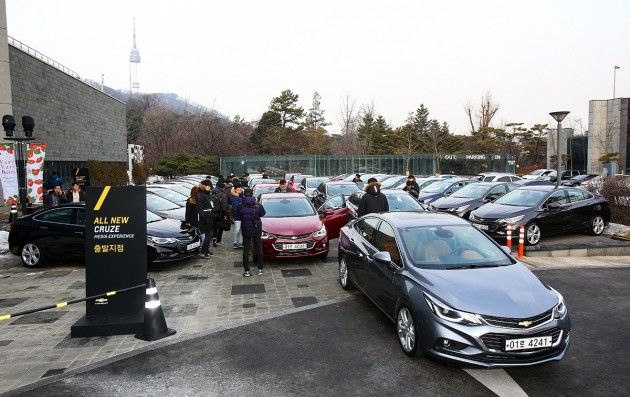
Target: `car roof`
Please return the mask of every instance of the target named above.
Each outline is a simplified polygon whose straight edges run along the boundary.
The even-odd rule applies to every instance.
[[[556,189],[555,184],[551,185],[528,185],[520,187],[516,190],[526,190],[545,191],[551,191],[555,189]],[[566,189],[571,187],[560,187],[559,190],[562,189]]]
[[[454,225],[467,225],[473,227],[468,221],[460,217],[446,213],[435,211],[416,212],[412,211],[395,211],[393,212],[386,212],[375,214],[370,214],[386,220],[392,223],[397,227],[401,227],[418,226],[418,220],[422,221],[421,226]]]
[[[265,193],[264,196],[265,199],[278,199],[297,198],[302,198],[307,199],[306,195],[302,193],[291,193],[287,192],[285,193]]]

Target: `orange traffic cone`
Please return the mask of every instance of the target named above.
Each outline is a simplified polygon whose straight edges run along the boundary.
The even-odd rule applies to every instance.
[[[164,315],[158,295],[154,279],[150,278],[147,281],[146,298],[145,302],[144,319],[143,333],[135,335],[136,338],[148,341],[153,341],[170,336],[176,333],[176,331],[167,327]]]

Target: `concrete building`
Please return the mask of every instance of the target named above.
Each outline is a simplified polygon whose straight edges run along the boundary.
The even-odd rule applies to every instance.
[[[44,174],[45,179],[54,169],[64,180],[67,188],[72,178],[73,169],[87,167],[87,160],[94,160],[127,164],[126,107],[124,103],[87,83],[76,73],[38,51],[15,39],[8,36],[5,0],[0,0],[0,115],[14,115],[17,125],[15,130],[18,137],[22,133],[21,116],[30,116],[35,120],[34,142],[47,144]],[[4,131],[0,131],[0,142],[5,143]]]
[[[618,161],[617,173],[630,173],[630,152],[628,149],[628,134],[629,108],[628,103],[630,98],[617,98],[606,100],[589,100],[588,151],[587,172],[599,174],[603,173],[603,163],[599,160],[601,156],[611,153],[619,152]]]

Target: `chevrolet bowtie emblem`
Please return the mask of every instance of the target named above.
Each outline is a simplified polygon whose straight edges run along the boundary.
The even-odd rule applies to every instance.
[[[520,326],[522,326],[526,328],[530,326],[532,323],[532,321],[522,321],[517,324]]]
[[[99,298],[95,300],[95,303],[98,304],[106,303],[109,301],[105,298]]]
[[[291,237],[293,240],[297,239],[297,236],[293,236]]]

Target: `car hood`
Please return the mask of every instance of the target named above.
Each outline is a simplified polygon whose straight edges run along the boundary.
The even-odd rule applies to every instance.
[[[320,230],[323,224],[322,221],[318,215],[314,215],[312,216],[276,218],[267,218],[265,217],[261,218],[262,222],[262,228],[265,232],[278,235],[296,236],[311,233]]]
[[[417,199],[421,202],[428,199],[435,200],[436,198],[443,197],[443,193],[419,193],[419,195]]]
[[[427,288],[433,295],[453,308],[472,313],[501,317],[524,318],[540,314],[554,307],[558,302],[557,295],[521,263],[512,265],[486,268],[442,270],[418,270]]]
[[[480,199],[477,198],[462,198],[447,196],[449,197],[443,197],[436,200],[431,203],[434,207],[441,209],[453,208],[465,205],[470,204]]]
[[[185,230],[180,229],[180,221],[175,220],[171,219],[164,219],[159,221],[151,222],[147,223],[147,235],[157,237],[168,237],[177,238],[186,237],[190,234]]]
[[[512,206],[493,203],[488,203],[474,210],[473,214],[478,217],[485,218],[498,218],[511,217],[519,215],[532,209],[530,207]]]

